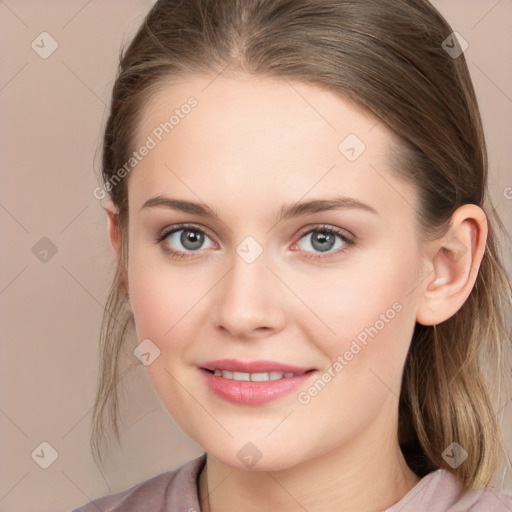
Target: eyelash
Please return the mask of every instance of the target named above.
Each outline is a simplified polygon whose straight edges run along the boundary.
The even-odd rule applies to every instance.
[[[319,225],[302,233],[301,234],[299,240],[312,233],[320,232],[332,234],[338,236],[346,246],[333,252],[327,252],[323,254],[318,252],[316,256],[305,256],[306,258],[315,260],[327,258],[343,253],[351,247],[356,245],[355,238],[348,237],[345,233],[338,229],[325,225]],[[173,233],[185,230],[196,231],[208,236],[208,233],[207,233],[196,225],[190,224],[180,224],[174,226],[170,229],[166,230],[155,239],[153,243],[162,245],[163,249],[168,253],[170,257],[179,259],[184,258],[193,257],[193,254],[201,251],[188,251],[190,252],[177,251],[163,244],[164,240]],[[304,252],[308,253],[311,251],[306,251]]]

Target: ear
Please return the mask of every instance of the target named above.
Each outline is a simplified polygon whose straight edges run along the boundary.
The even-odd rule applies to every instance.
[[[112,204],[103,207],[107,213],[108,219],[107,218],[108,226],[108,233],[110,240],[112,246],[116,254],[118,260],[120,259],[121,251],[121,231],[120,227],[119,214],[116,207]],[[124,284],[126,289],[128,306],[132,309],[129,301],[129,285],[127,275],[125,270],[124,275]]]
[[[452,216],[449,229],[442,238],[429,243],[427,262],[430,272],[428,279],[424,281],[416,318],[417,322],[424,325],[436,325],[446,320],[455,314],[462,306],[468,297],[475,283],[485,250],[488,230],[486,215],[480,207],[472,204],[466,204],[457,209]]]
[[[108,233],[110,240],[112,246],[118,258],[120,257],[121,245],[121,233],[119,221],[119,215],[117,209],[112,204],[107,206],[103,206],[108,216]]]

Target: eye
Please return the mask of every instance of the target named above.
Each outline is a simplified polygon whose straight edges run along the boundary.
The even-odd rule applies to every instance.
[[[339,229],[328,226],[322,225],[309,230],[301,236],[301,240],[306,239],[307,241],[305,245],[306,248],[301,248],[306,252],[317,252],[317,254],[311,255],[307,255],[306,257],[315,259],[329,257],[346,251],[350,246],[355,245],[355,241],[353,237],[349,236],[346,232]],[[308,250],[308,247],[313,248],[313,251]],[[318,251],[323,254],[318,255]],[[340,241],[337,243],[336,238]]]
[[[347,250],[350,246],[355,245],[355,238],[343,230],[329,226],[323,225],[317,226],[302,234],[300,240],[305,239],[307,242],[304,247],[298,248],[306,253],[314,253],[311,255],[307,255],[306,258],[319,259],[333,256],[341,253]],[[181,224],[169,228],[156,238],[155,243],[161,244],[164,250],[173,258],[181,258],[192,257],[194,252],[198,252],[202,249],[218,246],[212,242],[209,247],[203,247],[206,238],[211,240],[204,230],[195,225],[185,225]],[[292,247],[292,249],[301,244],[298,243]],[[311,252],[308,247],[314,249]]]
[[[190,256],[192,255],[187,253],[197,252],[202,248],[206,238],[209,238],[204,231],[196,226],[190,225],[177,225],[172,228],[167,230],[158,237],[156,242],[162,244],[165,251],[169,253],[173,257],[181,258]],[[215,243],[209,246],[211,247],[215,247]],[[176,249],[172,247],[178,247]]]

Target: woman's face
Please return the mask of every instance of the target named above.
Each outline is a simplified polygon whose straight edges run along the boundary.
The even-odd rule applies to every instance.
[[[128,283],[138,340],[143,343],[149,377],[159,398],[181,428],[211,455],[231,466],[245,468],[257,461],[257,469],[282,469],[329,452],[364,446],[367,454],[396,439],[398,398],[402,371],[421,299],[418,286],[424,278],[420,240],[415,225],[416,192],[413,186],[398,179],[387,164],[386,151],[392,136],[385,126],[344,99],[317,86],[260,78],[227,78],[195,77],[163,88],[144,110],[137,134],[138,161],[129,178],[129,248]],[[215,375],[203,369],[208,362],[230,358],[242,362],[267,361],[261,367],[239,367],[240,373]],[[313,370],[299,377],[269,373],[280,369],[268,361]],[[157,197],[181,202],[182,209],[170,207],[151,199]]]

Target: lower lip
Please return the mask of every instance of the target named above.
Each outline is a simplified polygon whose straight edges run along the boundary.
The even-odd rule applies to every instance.
[[[258,405],[266,403],[278,398],[291,392],[307,382],[317,371],[311,371],[299,376],[269,381],[238,381],[217,376],[204,369],[200,368],[200,371],[210,390],[214,392],[217,396],[234,403],[248,405]]]

